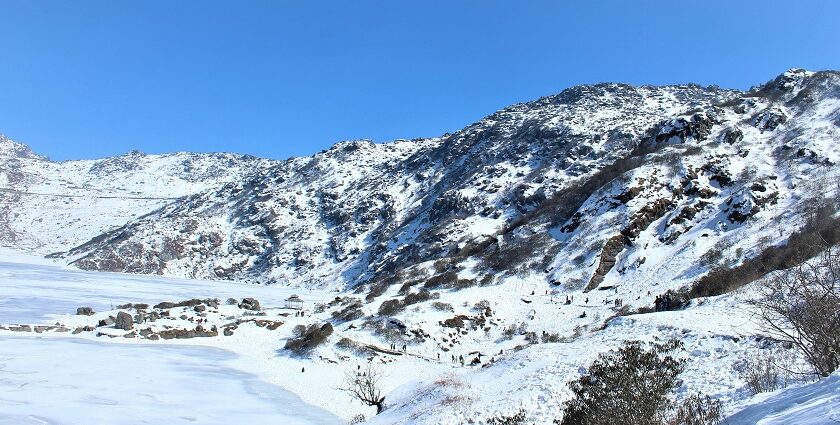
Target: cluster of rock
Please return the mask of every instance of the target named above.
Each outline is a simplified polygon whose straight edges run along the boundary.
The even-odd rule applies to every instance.
[[[91,325],[79,326],[73,330],[73,334],[97,331],[97,336],[133,338],[141,338],[152,340],[186,339],[200,337],[214,337],[220,334],[230,336],[243,323],[252,322],[257,326],[272,330],[279,328],[284,322],[266,319],[223,317],[230,322],[223,325],[209,324],[208,313],[218,314],[220,303],[218,299],[199,299],[195,298],[177,302],[164,301],[151,306],[143,303],[118,305],[116,314],[98,320],[95,326]],[[265,316],[258,299],[247,297],[241,300],[230,298],[227,304],[243,310],[242,316]],[[174,321],[179,319],[197,324],[172,328],[169,324],[154,327],[150,324],[163,320]],[[82,316],[91,316],[97,313],[90,307],[78,307],[76,314]],[[105,331],[106,327],[126,332],[121,334]],[[182,313],[176,317],[175,309],[182,309]],[[20,331],[27,330],[21,327]]]

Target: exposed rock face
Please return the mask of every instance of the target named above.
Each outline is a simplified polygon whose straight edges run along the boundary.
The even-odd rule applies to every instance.
[[[115,322],[115,328],[125,330],[132,330],[134,326],[134,322],[132,317],[130,314],[121,311],[117,314]]]

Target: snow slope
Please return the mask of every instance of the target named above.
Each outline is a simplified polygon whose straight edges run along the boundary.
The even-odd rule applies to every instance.
[[[840,374],[836,374],[816,382],[798,387],[786,389],[761,397],[753,404],[726,419],[727,423],[733,425],[746,425],[797,424],[828,425],[840,422]]]

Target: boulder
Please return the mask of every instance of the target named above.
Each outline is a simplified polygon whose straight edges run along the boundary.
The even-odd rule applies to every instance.
[[[89,316],[94,314],[95,313],[92,307],[78,307],[76,313],[78,315],[84,315]]]
[[[197,305],[194,307],[194,311],[198,313],[204,312],[206,310],[206,306],[204,305]]]
[[[244,298],[238,306],[239,308],[249,310],[257,311],[261,309],[259,301],[254,298]]]
[[[115,318],[112,316],[105,319],[103,319],[98,322],[98,326],[102,327],[103,326],[109,326],[114,324],[115,322]]]
[[[131,315],[125,312],[120,311],[117,315],[115,322],[115,328],[125,330],[132,330],[134,326],[134,321]]]

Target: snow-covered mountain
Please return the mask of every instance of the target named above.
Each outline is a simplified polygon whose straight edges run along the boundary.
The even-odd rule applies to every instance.
[[[664,294],[684,295],[714,269],[728,270],[796,239],[790,237],[831,204],[829,226],[836,226],[840,194],[840,73],[792,70],[746,92],[696,86],[634,87],[610,83],[576,87],[555,95],[504,109],[451,135],[381,144],[364,141],[344,142],[310,157],[273,161],[222,154],[129,155],[102,160],[54,163],[7,139],[1,140],[4,245],[43,254],[84,269],[277,284],[231,285],[157,277],[94,273],[52,266],[4,265],[0,286],[11,295],[0,302],[14,317],[27,317],[45,337],[65,331],[96,342],[178,344],[180,340],[158,341],[158,335],[182,334],[180,343],[225,348],[243,357],[237,366],[349,421],[360,411],[376,424],[433,424],[488,423],[488,418],[524,411],[529,423],[550,423],[562,415],[571,380],[578,379],[595,357],[629,339],[652,341],[679,339],[686,366],[672,397],[679,399],[700,391],[721,401],[731,423],[780,423],[802,417],[821,424],[836,420],[836,377],[806,386],[800,378],[781,394],[752,395],[743,372],[757,359],[778,355],[794,370],[804,366],[802,355],[769,336],[751,308],[763,268],[723,291],[695,294],[674,308],[660,308]],[[342,378],[367,363],[384,372],[385,409],[378,414],[341,392]],[[300,328],[330,323],[330,334],[305,356],[283,349]],[[117,329],[106,321],[128,310],[140,315],[135,330]],[[305,314],[290,314],[283,301],[293,291],[303,296]],[[190,297],[210,298],[206,305],[162,303]],[[81,302],[96,307],[92,316],[71,314]],[[243,308],[245,296],[260,298],[263,308]],[[10,326],[6,333],[27,331]]]
[[[401,271],[438,259],[437,273],[451,285],[452,275],[486,284],[504,274],[541,274],[547,282],[585,288],[696,275],[698,259],[711,250],[723,256],[753,256],[761,245],[781,241],[801,223],[802,201],[811,197],[817,178],[833,171],[838,159],[838,73],[793,70],[747,92],[695,86],[634,87],[611,83],[574,87],[557,95],[503,109],[457,132],[437,138],[378,144],[365,141],[344,142],[313,156],[288,160],[255,172],[165,204],[154,213],[135,218],[69,251],[67,255],[79,268],[334,288],[374,281],[403,281]]]
[[[228,182],[240,180],[274,165],[276,161],[234,154],[214,154],[178,153],[159,155],[147,155],[137,151],[107,159],[55,162],[36,154],[26,146],[0,136],[0,245],[45,255],[82,244],[99,235],[164,206],[181,197],[197,193]]]

